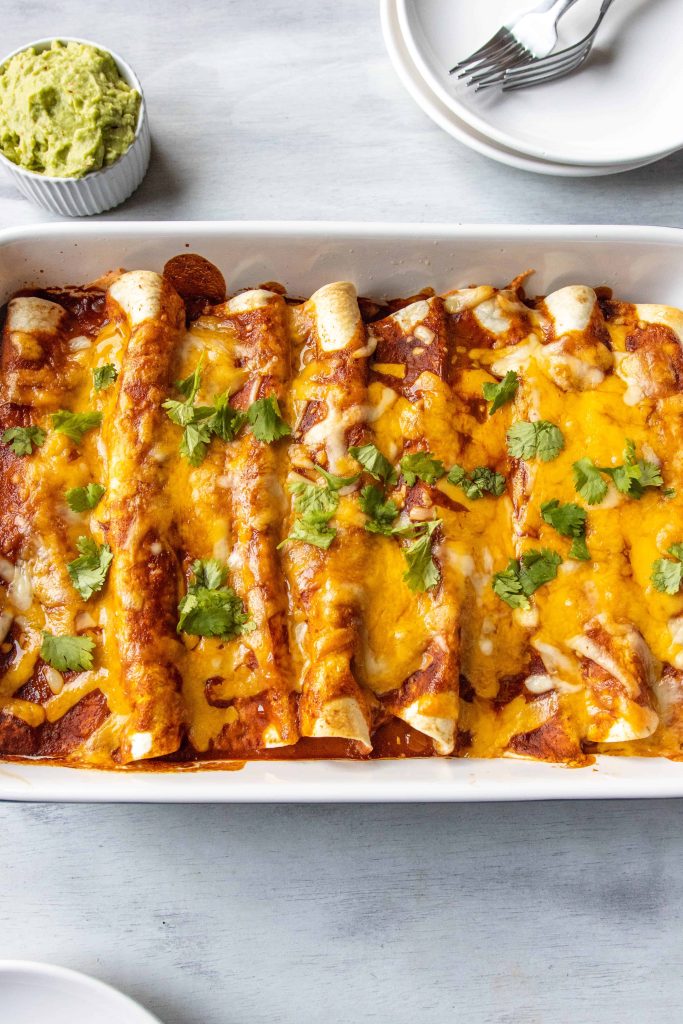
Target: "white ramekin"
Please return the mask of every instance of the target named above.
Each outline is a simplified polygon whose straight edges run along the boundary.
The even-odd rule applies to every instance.
[[[11,178],[18,189],[27,199],[54,213],[74,217],[98,214],[122,203],[135,191],[144,178],[150,159],[151,140],[144,96],[139,80],[129,65],[115,52],[95,42],[71,36],[56,36],[27,43],[0,60],[0,67],[17,54],[31,48],[42,50],[48,48],[54,40],[83,43],[109,53],[113,58],[124,81],[141,95],[141,101],[135,138],[127,151],[112,164],[79,178],[50,176],[21,168],[0,153],[0,165]]]

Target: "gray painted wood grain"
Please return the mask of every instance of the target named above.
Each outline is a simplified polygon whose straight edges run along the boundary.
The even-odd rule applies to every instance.
[[[681,972],[681,805],[678,801],[649,803],[539,804],[461,806],[235,807],[116,807],[4,805],[0,810],[0,955],[47,959],[90,972],[129,991],[169,1024],[301,1024],[467,1021],[476,1024],[627,1024],[678,1019],[683,987]]]
[[[680,801],[643,803],[363,807],[176,807],[0,806],[0,956],[50,960],[91,973],[130,992],[169,1024],[341,1024],[348,1021],[501,1024],[630,1024],[679,1018],[683,994],[681,910],[683,839]],[[113,0],[87,9],[79,0],[0,0],[3,50],[55,32],[92,37],[124,53],[143,78],[156,150],[143,188],[111,218],[351,218],[384,220],[681,223],[683,153],[628,175],[600,179],[552,180],[498,166],[458,145],[431,123],[403,92],[384,53],[376,4],[366,0],[201,2]],[[1,183],[0,226],[34,223],[48,218]]]

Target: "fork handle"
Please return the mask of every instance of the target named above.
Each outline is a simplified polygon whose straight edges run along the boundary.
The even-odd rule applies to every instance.
[[[556,22],[563,16],[576,1],[577,0],[552,0],[552,2],[547,4],[545,10],[554,12],[556,18]]]
[[[514,21],[519,21],[524,15],[535,13],[545,13],[551,10],[556,6],[559,8],[557,15],[558,18],[577,1],[575,0],[541,0],[541,2],[535,4],[531,7],[515,16]]]

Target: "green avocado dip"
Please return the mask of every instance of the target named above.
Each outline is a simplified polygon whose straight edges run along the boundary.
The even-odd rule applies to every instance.
[[[111,55],[87,44],[54,40],[49,49],[37,52],[33,47],[17,53],[0,68],[0,151],[11,161],[25,169],[50,176],[79,177],[111,164],[124,154],[134,140],[141,98],[123,79]]]

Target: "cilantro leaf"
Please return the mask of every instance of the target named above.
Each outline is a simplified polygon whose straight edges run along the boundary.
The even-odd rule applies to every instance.
[[[301,541],[323,549],[328,549],[335,537],[337,530],[323,522],[301,518],[295,520],[286,541]],[[281,547],[285,540],[279,546]]]
[[[440,576],[438,568],[433,558],[431,546],[433,532],[440,524],[441,520],[434,520],[424,523],[424,532],[410,545],[404,549],[404,554],[408,568],[402,577],[410,589],[417,592],[423,592],[432,588],[439,582]]]
[[[677,594],[683,581],[683,561],[661,558],[654,561],[652,569],[651,580],[655,589],[660,592],[666,593],[672,595]]]
[[[361,464],[365,470],[378,480],[382,481],[386,484],[394,484],[397,479],[397,473],[389,461],[378,449],[374,444],[370,443],[360,447],[349,447],[349,454]]]
[[[541,504],[541,513],[543,520],[564,536],[579,536],[584,533],[587,515],[586,511],[574,503],[561,504],[558,500],[554,499]]]
[[[281,417],[277,399],[273,396],[255,401],[247,410],[247,418],[253,434],[259,440],[269,443],[291,434],[291,428]]]
[[[468,474],[460,465],[455,465],[449,472],[447,478],[448,482],[461,487],[466,496],[471,500],[477,500],[484,497],[487,493],[497,497],[501,496],[505,490],[506,482],[504,476],[487,467],[477,467]]]
[[[337,510],[340,498],[338,493],[339,489],[358,478],[341,478],[325,472],[319,467],[315,467],[325,479],[325,484],[298,482],[290,485],[289,490],[294,496],[294,509],[298,517],[294,520],[290,534],[277,547],[281,547],[288,541],[302,541],[324,549],[328,549],[337,533],[336,529],[327,525]]]
[[[194,421],[196,416],[195,407],[189,402],[170,399],[162,403],[162,407],[167,413],[172,422],[183,427]]]
[[[537,437],[537,455],[540,460],[545,462],[554,460],[557,457],[564,446],[564,438],[559,428],[553,424],[547,421],[537,421],[536,425]]]
[[[331,473],[319,466],[316,466],[316,471],[323,476],[327,483],[327,485],[331,490],[336,491],[353,484],[359,479],[360,473],[347,477],[341,477]]]
[[[191,568],[195,578],[193,586],[202,587],[211,590],[215,590],[221,588],[226,581],[228,572],[226,567],[222,565],[218,560],[213,558],[205,560],[195,560]]]
[[[585,536],[578,536],[573,539],[569,553],[569,557],[576,560],[583,560],[588,561],[591,557],[586,541]]]
[[[506,569],[494,575],[492,585],[494,592],[504,601],[514,608],[529,608],[528,598],[541,586],[556,578],[559,565],[563,561],[557,552],[545,548],[540,550],[534,549],[525,552],[519,560],[514,559],[510,560]]]
[[[669,547],[668,552],[672,555],[678,560],[683,562],[683,543],[674,543]]]
[[[88,600],[94,593],[102,589],[113,557],[110,547],[106,543],[100,547],[92,538],[82,536],[76,541],[80,556],[67,564],[67,570],[75,588],[84,600]]]
[[[44,443],[46,435],[42,428],[35,426],[29,426],[27,427],[14,427],[6,429],[3,433],[1,440],[3,444],[10,445],[15,455],[19,456],[23,456],[32,454],[33,446],[40,447]]]
[[[66,500],[70,509],[75,512],[81,512],[95,508],[105,492],[105,487],[97,483],[90,483],[83,487],[72,488],[66,491]]]
[[[524,592],[528,597],[532,594],[542,585],[556,578],[558,569],[563,559],[558,553],[550,549],[533,549],[526,552],[521,556],[520,578]]]
[[[100,426],[102,419],[102,413],[96,412],[75,413],[64,410],[60,410],[52,415],[52,424],[55,431],[64,434],[77,444],[81,443],[86,432]]]
[[[93,369],[93,381],[95,391],[107,390],[117,379],[118,372],[113,364],[109,363],[97,367]]]
[[[533,422],[520,421],[511,425],[507,432],[507,451],[513,457],[526,460],[536,457],[545,462],[555,459],[564,447],[564,438],[560,429],[548,421],[541,420]]]
[[[294,510],[302,517],[311,523],[327,523],[336,512],[339,502],[339,495],[327,486],[311,483],[297,483],[290,487],[291,492],[294,496]]]
[[[624,454],[624,464],[616,467],[600,467],[602,472],[608,474],[612,478],[617,489],[622,493],[636,500],[641,500],[647,487],[656,488],[661,487],[663,483],[660,468],[655,462],[648,461],[637,458],[635,442],[627,438]]]
[[[227,576],[227,569],[214,559],[204,560],[197,560],[192,564],[193,581],[189,584],[187,593],[178,604],[179,619],[176,631],[198,636],[219,636],[225,639],[229,639],[245,631],[249,620],[243,604],[232,588],[224,586]]]
[[[598,469],[590,458],[584,457],[574,463],[572,467],[575,488],[589,505],[599,504],[605,498],[608,488]]]
[[[186,401],[191,404],[198,393],[201,381],[201,373],[203,362],[203,352],[193,373],[184,378],[175,382],[175,387],[183,396]]]
[[[92,652],[95,646],[94,641],[87,637],[72,636],[68,635],[55,636],[43,630],[40,655],[45,662],[60,671],[72,671],[87,670],[93,668],[93,661]]]
[[[247,419],[247,415],[229,405],[229,396],[227,391],[215,397],[213,406],[206,422],[209,432],[224,441],[229,442],[233,440]],[[201,410],[195,410],[196,413]]]
[[[484,398],[492,403],[489,409],[489,415],[491,416],[504,405],[513,399],[519,386],[520,380],[515,371],[508,371],[502,381],[498,383],[487,382],[482,385],[482,389]]]
[[[533,458],[537,450],[537,432],[535,423],[524,421],[520,421],[511,425],[507,431],[507,451],[513,457],[525,460]]]
[[[198,406],[193,404],[201,383],[201,375],[202,357],[193,373],[182,380],[176,382],[176,387],[184,397],[183,401],[172,399],[167,400],[161,405],[173,423],[184,428],[179,453],[194,466],[198,466],[204,460],[212,437],[216,436],[227,442],[232,441],[248,417],[229,405],[229,396],[227,391],[214,397],[214,405]]]
[[[511,558],[506,569],[494,574],[492,581],[492,588],[495,594],[512,608],[529,608],[530,604],[523,590],[519,572],[520,562]]]
[[[359,501],[361,509],[369,518],[364,527],[368,532],[388,535],[392,534],[392,525],[399,512],[397,505],[391,500],[386,500],[383,491],[375,485],[368,485],[361,490]]]
[[[211,437],[211,431],[206,423],[191,423],[185,426],[179,449],[181,455],[189,461],[192,466],[199,466],[205,457]]]
[[[445,468],[441,461],[434,458],[429,451],[419,451],[404,456],[400,461],[401,471],[408,485],[412,486],[418,478],[431,485],[446,473]]]
[[[455,464],[450,470],[447,475],[447,481],[456,486],[461,484],[467,477],[467,472],[462,466]]]

